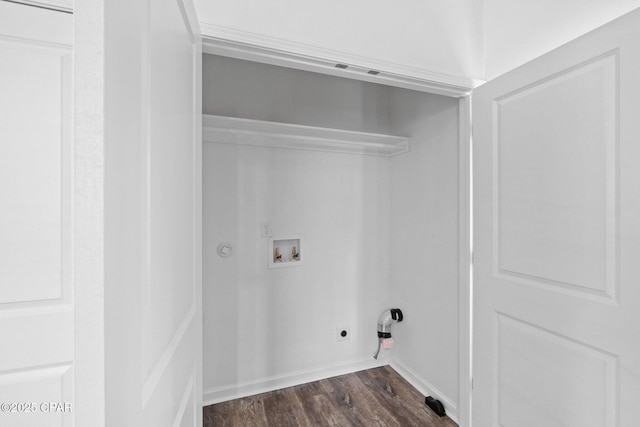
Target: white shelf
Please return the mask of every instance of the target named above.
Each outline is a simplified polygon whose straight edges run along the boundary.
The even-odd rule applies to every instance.
[[[325,128],[239,118],[209,115],[203,115],[203,142],[220,143],[306,150],[380,156],[394,156],[409,151],[409,139],[405,137],[371,133],[348,131],[330,128]]]

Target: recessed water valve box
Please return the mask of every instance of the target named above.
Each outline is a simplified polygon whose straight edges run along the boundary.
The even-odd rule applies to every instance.
[[[275,268],[299,266],[304,265],[303,249],[304,251],[304,240],[302,235],[282,235],[270,237],[268,245],[268,268]]]

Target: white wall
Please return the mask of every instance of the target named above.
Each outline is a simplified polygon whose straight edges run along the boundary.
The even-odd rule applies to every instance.
[[[329,127],[349,130],[384,133],[389,130],[388,122],[387,87],[286,68],[211,55],[203,55],[203,63],[205,83],[203,87],[203,111],[207,114],[325,127]]]
[[[379,364],[372,357],[377,343],[376,318],[389,305],[390,223],[390,169],[389,158],[206,143],[204,149],[204,368],[205,401],[218,400]],[[361,130],[381,130],[387,120],[380,110],[387,88],[350,80],[205,55],[204,64],[204,113]],[[303,234],[304,266],[268,269],[268,240],[260,235],[261,222],[271,222],[273,234]],[[231,242],[235,253],[225,260],[217,255],[216,248],[221,241]],[[351,339],[336,341],[336,327],[350,327]]]
[[[391,120],[395,132],[412,136],[411,151],[391,159],[391,276],[393,305],[401,308],[405,316],[403,323],[395,327],[394,336],[396,345],[392,355],[392,364],[424,392],[430,392],[444,403],[448,413],[456,415],[459,400],[458,395],[459,314],[458,306],[458,102],[454,99],[436,96],[426,96],[403,90],[392,91],[391,103]]]
[[[218,31],[232,30],[246,38],[266,37],[271,41],[280,41],[298,49],[308,47],[326,49],[330,59],[334,51],[453,76],[477,77],[480,73],[482,38],[482,3],[475,0],[405,0],[401,2],[372,2],[363,0],[310,2],[287,0],[258,1],[254,0],[198,0],[196,4],[204,33],[212,26]]]
[[[372,355],[377,342],[375,332],[376,320],[389,298],[389,160],[384,158],[206,143],[204,150],[204,375],[205,402],[211,389],[224,388],[230,393],[243,383],[306,372],[310,373],[351,363],[373,362]],[[272,223],[273,234],[304,234],[304,265],[290,268],[268,269],[268,240],[260,236],[260,224],[265,221]],[[217,256],[216,247],[222,240],[232,243],[235,253],[227,260]],[[351,327],[351,340],[336,341],[336,327]]]
[[[565,0],[561,1],[549,0],[528,1],[496,0],[484,0],[485,62],[485,74],[487,80],[504,73],[541,55],[640,6],[640,0]]]

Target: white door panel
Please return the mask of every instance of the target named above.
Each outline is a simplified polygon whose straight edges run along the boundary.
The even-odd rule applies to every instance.
[[[160,426],[196,425],[201,418],[201,372],[199,368],[202,339],[199,320],[200,266],[199,258],[201,157],[200,118],[200,73],[201,49],[193,5],[187,0],[149,1],[144,54],[142,59],[145,121],[143,141],[144,162],[143,169],[144,207],[142,257],[144,263],[141,286],[142,304],[141,321],[142,417],[148,425]]]
[[[3,341],[0,356],[0,402],[32,405],[28,414],[15,405],[9,413],[4,406],[0,416],[0,425],[23,426],[43,425],[72,426],[73,395],[73,328],[72,225],[72,180],[71,97],[72,15],[0,1],[0,288],[0,335]],[[65,411],[50,410],[50,401],[69,405]]]
[[[81,225],[75,237],[83,246],[78,249],[76,273],[84,286],[77,286],[76,333],[76,420],[86,426],[201,426],[201,272],[201,195],[201,40],[192,0],[129,1],[125,0],[84,0],[75,2],[76,53],[75,57],[76,161],[76,214]]]
[[[494,100],[494,144],[495,166],[494,171],[495,249],[494,260],[497,274],[514,279],[518,278],[551,288],[558,287],[608,298],[615,298],[615,267],[610,261],[614,260],[615,240],[616,101],[616,53],[611,53],[515,92]]]
[[[474,362],[473,427],[495,426],[514,427],[543,426],[636,426],[640,415],[640,355],[640,193],[640,119],[640,10],[613,22],[478,88],[474,93]]]

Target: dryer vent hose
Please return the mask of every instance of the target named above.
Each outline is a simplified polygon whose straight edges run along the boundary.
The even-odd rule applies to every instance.
[[[403,321],[403,314],[401,310],[397,308],[393,308],[385,311],[381,314],[378,320],[377,330],[378,340],[378,347],[373,359],[377,359],[382,345],[386,349],[390,349],[393,344],[391,333],[391,324]]]

